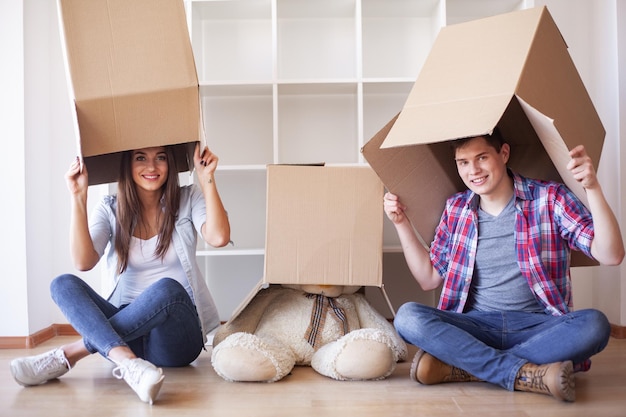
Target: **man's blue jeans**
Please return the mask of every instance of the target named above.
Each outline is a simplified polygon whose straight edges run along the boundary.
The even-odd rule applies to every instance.
[[[538,313],[512,312],[483,312],[473,311],[466,313],[443,311],[416,303],[405,303],[398,311],[394,321],[397,331],[405,341],[418,347],[446,363],[466,371],[479,378],[513,391],[517,371],[526,363],[543,364],[571,360],[574,364],[581,363],[606,347],[610,334],[610,325],[605,315],[600,311],[591,309],[575,311],[559,317]]]
[[[188,294],[181,284],[171,278],[164,278],[154,283],[131,303],[120,308],[113,305],[98,294],[83,280],[71,274],[66,274],[55,278],[51,284],[52,297],[72,326],[82,336],[85,347],[92,353],[98,352],[106,358],[113,347],[128,346],[137,356],[145,359],[157,366],[173,367],[187,365],[197,358],[203,348],[203,337],[196,309]]]

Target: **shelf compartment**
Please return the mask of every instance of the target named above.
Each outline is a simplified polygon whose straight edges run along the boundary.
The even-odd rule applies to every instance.
[[[302,79],[319,79],[352,78],[356,77],[357,65],[356,0],[277,0],[277,70],[279,80]]]
[[[374,83],[363,83],[363,127],[364,143],[366,143],[395,116],[401,111],[412,88],[414,82],[374,82]]]
[[[201,94],[204,128],[208,146],[220,159],[220,166],[237,165],[265,165],[273,162],[273,100],[272,85],[231,85],[217,86],[201,86]]]
[[[261,280],[263,275],[264,255],[246,255],[239,257],[232,256],[218,257],[205,257],[198,260],[199,266],[204,273],[205,279],[211,291],[212,296],[216,301],[220,320],[225,321],[229,320],[233,312],[250,293]]]
[[[528,0],[476,0],[470,2],[466,0],[446,0],[446,6],[447,15],[446,19],[448,25],[466,22],[477,19],[497,15],[523,9],[530,7]]]
[[[440,1],[436,0],[415,1],[401,0],[362,0],[362,62],[364,78],[389,77],[409,77],[415,80],[443,23],[441,12]]]
[[[278,128],[278,163],[358,163],[359,151],[357,129],[357,83],[332,83],[330,84],[282,84],[278,86]]]
[[[219,1],[192,1],[191,36],[199,81],[204,84],[216,80],[236,80],[271,81],[273,77],[273,25],[271,0],[223,0]]]
[[[231,255],[237,252],[244,253],[261,253],[265,246],[266,190],[266,170],[247,170],[243,171],[225,170],[218,170],[215,174],[216,183],[224,206],[228,214],[231,227],[231,237],[232,243],[223,248],[213,248],[200,240],[197,249],[203,256],[214,257],[222,252]]]

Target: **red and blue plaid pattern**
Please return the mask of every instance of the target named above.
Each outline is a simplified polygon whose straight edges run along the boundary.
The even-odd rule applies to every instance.
[[[528,179],[508,171],[514,181],[516,215],[515,240],[518,264],[531,289],[548,314],[563,315],[572,308],[570,261],[571,250],[580,250],[591,258],[591,244],[594,234],[591,214],[578,198],[565,186],[559,183]],[[443,310],[463,312],[467,300],[472,279],[478,238],[477,233],[477,213],[479,196],[468,190],[454,195],[447,202],[430,249],[431,261],[444,280],[443,287],[438,307]]]

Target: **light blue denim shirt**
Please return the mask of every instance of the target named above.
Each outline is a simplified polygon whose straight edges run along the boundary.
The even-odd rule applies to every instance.
[[[196,260],[196,253],[197,237],[206,219],[206,209],[202,192],[196,185],[181,186],[179,211],[172,239],[173,244],[193,292],[193,297],[200,319],[205,343],[207,334],[219,325],[219,316],[216,306]],[[117,199],[116,195],[108,195],[96,206],[89,218],[89,228],[94,247],[101,258],[107,248],[106,266],[108,275],[113,281],[110,287],[114,288],[109,297],[110,302],[119,307],[121,303],[121,291],[118,285],[119,277],[117,270],[117,255],[113,249],[115,240],[116,222],[115,218]]]

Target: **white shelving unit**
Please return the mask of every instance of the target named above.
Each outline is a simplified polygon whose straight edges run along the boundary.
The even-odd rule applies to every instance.
[[[527,0],[185,0],[189,26],[199,80],[207,143],[220,158],[216,180],[231,221],[233,246],[219,249],[199,247],[209,283],[224,321],[262,277],[265,233],[265,167],[273,163],[315,163],[365,165],[360,148],[401,109],[441,27],[474,19],[531,7],[535,2]],[[406,289],[413,281],[399,274],[406,274],[395,231],[389,222],[384,222],[385,288],[396,306],[408,299],[419,299],[418,287]],[[434,302],[434,294],[424,294],[423,302]]]

